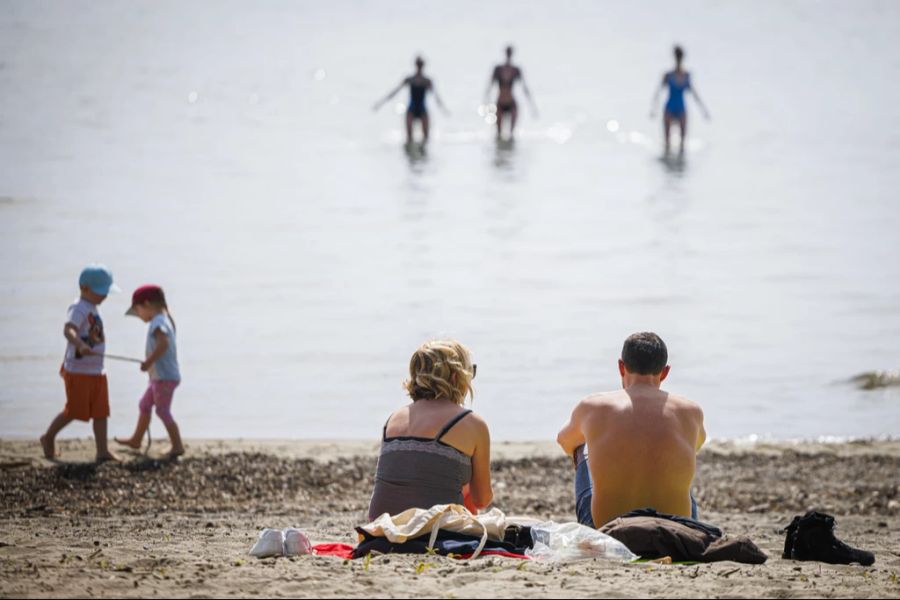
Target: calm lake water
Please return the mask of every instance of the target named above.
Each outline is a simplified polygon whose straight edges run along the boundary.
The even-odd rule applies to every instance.
[[[900,367],[900,2],[466,2],[421,4],[392,2],[6,2],[0,12],[0,267],[6,296],[0,307],[0,436],[38,436],[65,403],[57,371],[65,346],[61,328],[82,267],[93,260],[107,263],[124,291],[102,304],[110,353],[141,356],[146,326],[124,314],[135,286],[152,281],[165,287],[177,326],[183,380],[172,409],[187,437],[375,437],[390,411],[405,401],[401,387],[411,352],[426,338],[453,335],[469,346],[478,365],[475,404],[499,439],[552,439],[580,396],[619,385],[615,360],[628,333],[653,329],[667,341],[673,368],[666,386],[703,404],[711,437],[800,437],[900,434],[900,389],[863,392],[842,381],[862,371]],[[662,161],[660,122],[649,118],[650,101],[677,41],[686,47],[686,65],[713,117],[709,122],[689,103],[689,145],[683,161]],[[478,112],[490,72],[510,41],[539,107],[535,115],[520,96],[521,130],[514,146],[494,143],[492,125]],[[433,139],[425,156],[408,156],[401,145],[405,91],[376,113],[371,106],[407,75],[418,52],[451,114],[433,110]],[[134,365],[109,361],[113,435],[130,433],[146,378]],[[87,436],[90,425],[72,424],[63,436]]]

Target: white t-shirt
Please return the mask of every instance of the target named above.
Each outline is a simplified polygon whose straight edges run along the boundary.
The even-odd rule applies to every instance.
[[[148,357],[156,348],[155,330],[160,330],[168,339],[169,344],[166,352],[156,360],[149,370],[150,380],[157,380],[180,381],[180,372],[177,360],[177,351],[175,329],[166,313],[162,312],[152,319],[149,324],[145,350]]]
[[[103,324],[97,306],[80,297],[79,299],[68,308],[66,322],[74,324],[78,330],[78,337],[97,353],[83,356],[78,352],[75,344],[68,342],[64,362],[64,370],[73,373],[98,375],[103,373],[103,354],[105,350],[105,338]]]

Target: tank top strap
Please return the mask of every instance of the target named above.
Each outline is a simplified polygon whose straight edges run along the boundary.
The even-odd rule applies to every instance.
[[[387,437],[386,436],[386,430],[388,425],[390,421],[392,415],[388,417],[388,418],[384,425],[383,430],[382,441],[386,441]]]
[[[471,409],[467,409],[455,416],[449,421],[443,427],[435,438],[435,441],[440,441],[444,435],[449,432],[450,429],[469,414],[473,412]]]

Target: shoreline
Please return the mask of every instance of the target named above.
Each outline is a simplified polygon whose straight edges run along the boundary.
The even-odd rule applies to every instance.
[[[380,439],[307,439],[193,438],[184,440],[188,458],[194,453],[201,456],[235,452],[255,452],[286,458],[326,461],[359,456],[378,456]],[[866,454],[900,457],[900,438],[857,438],[845,441],[829,440],[749,440],[741,438],[728,440],[708,440],[698,455],[698,466],[705,456],[750,453],[775,455],[790,451],[805,454],[823,453],[845,456]],[[93,438],[57,438],[57,448],[64,454],[56,461],[44,460],[37,438],[0,438],[0,463],[11,461],[18,462],[27,461],[35,465],[53,466],[68,462],[89,462],[93,460],[94,446]],[[493,441],[491,448],[492,460],[518,460],[528,458],[556,459],[564,456],[556,441]],[[153,438],[150,456],[160,456],[169,443],[166,437]],[[121,448],[110,438],[109,445],[114,452],[119,450],[130,455],[136,451]]]

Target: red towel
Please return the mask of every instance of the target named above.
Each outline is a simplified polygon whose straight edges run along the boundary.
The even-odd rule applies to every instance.
[[[346,559],[353,559],[353,554],[354,546],[341,543],[324,543],[312,546],[312,553],[318,555],[333,556]]]

